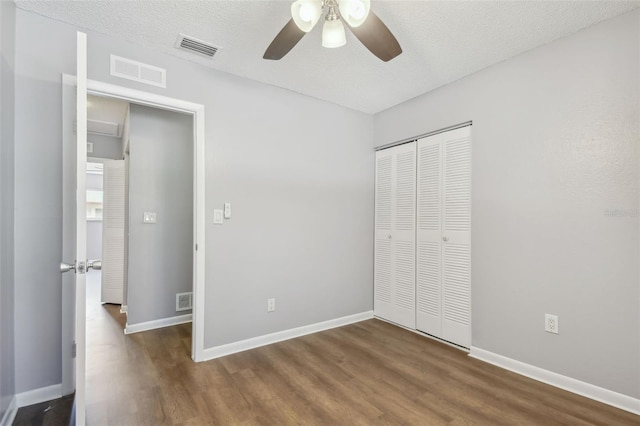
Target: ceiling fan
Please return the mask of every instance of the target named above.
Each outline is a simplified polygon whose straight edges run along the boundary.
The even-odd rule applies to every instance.
[[[342,47],[346,42],[344,25],[342,21],[345,21],[350,30],[368,50],[383,61],[387,62],[402,53],[402,49],[394,36],[387,27],[370,9],[370,0],[296,0],[291,6],[292,19],[286,24],[271,43],[265,52],[263,58],[270,60],[280,60],[300,41],[305,34],[312,30],[324,13],[324,21],[322,35],[322,46],[329,48]]]

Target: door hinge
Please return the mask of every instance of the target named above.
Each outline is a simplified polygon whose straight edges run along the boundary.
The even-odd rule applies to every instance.
[[[72,343],[71,353],[72,351],[72,358],[76,358],[76,343],[74,340]]]
[[[195,251],[199,250],[198,249],[198,244],[195,244]]]

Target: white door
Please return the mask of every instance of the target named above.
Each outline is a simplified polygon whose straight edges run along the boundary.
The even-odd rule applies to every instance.
[[[441,265],[442,231],[441,227],[442,217],[441,213],[442,207],[441,199],[442,195],[442,164],[441,141],[439,137],[429,137],[418,141],[417,199],[417,266],[416,289],[417,293],[416,316],[416,329],[438,337],[442,335],[442,312],[441,293],[442,274]]]
[[[122,304],[124,288],[125,252],[125,160],[105,160],[103,164],[103,221],[101,291],[101,299],[102,303]]]
[[[471,200],[471,131],[469,126],[425,138],[418,141],[418,169],[417,268],[417,329],[464,347],[471,347],[471,295],[470,252]]]
[[[61,267],[63,273],[63,328],[62,332],[63,382],[63,393],[67,394],[75,391],[76,425],[85,425],[85,347],[86,269],[93,266],[86,261],[86,147],[87,140],[86,125],[87,78],[86,73],[86,34],[77,32],[77,70],[75,82],[63,75],[63,126],[72,126],[76,124],[75,138],[63,137],[63,256]],[[70,115],[69,106],[75,104],[74,119]],[[63,130],[63,135],[74,134]],[[94,267],[99,268],[99,262]]]
[[[416,143],[413,142],[376,152],[375,227],[374,294],[374,312],[376,316],[410,328],[415,328],[415,213]]]

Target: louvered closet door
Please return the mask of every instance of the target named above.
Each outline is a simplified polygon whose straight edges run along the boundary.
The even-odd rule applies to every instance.
[[[414,142],[376,152],[375,231],[374,294],[374,311],[377,316],[407,327],[415,328],[415,208],[416,144]]]
[[[470,126],[444,133],[445,137],[442,147],[443,157],[443,210],[443,214],[442,297],[443,320],[442,327],[442,338],[467,348],[471,345],[471,288],[470,259],[471,193],[471,141]]]
[[[418,140],[417,225],[417,283],[416,288],[417,298],[416,329],[468,348],[471,342],[470,315],[470,236],[471,188],[471,152],[470,127],[465,127]]]
[[[104,162],[103,173],[103,233],[101,299],[103,303],[122,304],[124,287],[124,259],[125,237],[125,171],[124,160],[110,160]]]
[[[416,329],[441,338],[442,330],[442,265],[442,207],[441,196],[442,165],[441,138],[437,135],[418,140],[417,217],[417,300]]]

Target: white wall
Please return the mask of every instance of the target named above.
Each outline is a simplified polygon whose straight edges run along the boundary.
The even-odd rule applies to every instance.
[[[175,311],[176,293],[191,292],[193,288],[193,161],[193,116],[131,104],[130,109],[129,203],[127,317],[127,325],[132,325],[191,313],[191,311]],[[143,224],[144,212],[156,212],[157,223],[153,224]]]
[[[0,340],[0,420],[3,418],[15,393],[14,356],[14,271],[13,267],[14,257],[13,253],[14,235],[14,200],[14,129],[14,76],[15,10],[13,2],[0,2],[0,156]]]
[[[208,347],[356,313],[372,310],[372,264],[373,186],[372,117],[282,89],[217,72],[168,55],[153,52],[94,33],[88,33],[89,78],[204,104],[206,111],[206,285],[205,342]],[[60,300],[61,194],[61,146],[60,73],[75,74],[75,27],[18,10],[16,45],[16,139],[22,141],[16,147],[16,385],[19,392],[60,383],[60,306],[50,301]],[[168,88],[162,89],[108,76],[110,53],[167,68]],[[212,226],[213,208],[220,208],[225,201],[233,202],[235,216],[223,226]],[[266,297],[278,298],[278,311],[266,315]],[[37,199],[45,208],[34,213],[30,208]],[[40,260],[41,268],[32,268],[34,257]]]
[[[374,122],[376,147],[473,119],[472,294],[473,346],[635,397],[640,397],[639,238],[639,18],[637,10],[523,54],[376,115]],[[559,336],[543,332],[544,313],[559,314]],[[606,212],[618,210],[626,216],[610,217]]]

